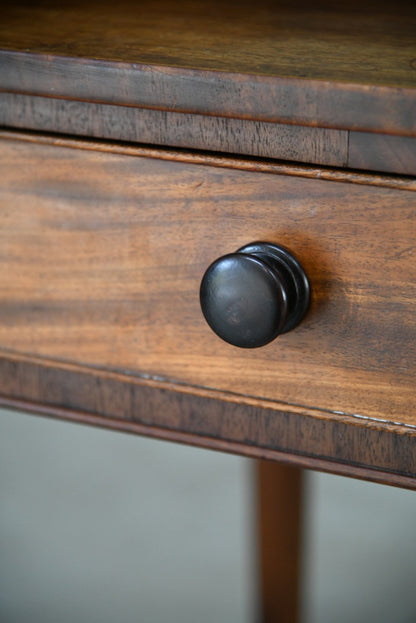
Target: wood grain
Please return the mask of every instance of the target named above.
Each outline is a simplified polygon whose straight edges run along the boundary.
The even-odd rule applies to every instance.
[[[346,165],[348,156],[348,132],[322,128],[295,126],[236,119],[177,113],[120,106],[115,106],[50,98],[25,96],[0,92],[0,125],[23,129],[125,141],[229,153],[341,167]]]
[[[416,73],[416,10],[413,2],[352,2],[334,5],[328,2],[260,2],[254,11],[251,3],[195,1],[178,4],[168,0],[117,3],[67,0],[59,5],[59,10],[50,2],[27,3],[20,1],[3,7],[0,29],[0,90],[13,92],[190,113],[274,122],[409,135],[415,135]]]
[[[408,191],[232,170],[39,144],[4,139],[1,150],[1,219],[0,344],[7,349],[115,370],[123,370],[231,392],[393,425],[398,422],[406,432],[416,426],[414,411],[415,330],[414,194]],[[280,243],[291,249],[303,264],[311,281],[313,295],[311,310],[300,328],[261,349],[243,352],[220,341],[206,326],[198,305],[199,280],[210,261],[257,238]]]
[[[187,114],[119,106],[115,106],[7,93],[0,93],[0,126],[120,141],[193,149],[204,147],[204,151],[211,151],[340,167],[346,167],[407,175],[416,175],[416,138],[337,130]]]
[[[410,176],[388,175],[375,172],[359,172],[352,170],[344,170],[293,163],[254,158],[234,157],[229,154],[222,154],[206,152],[182,150],[145,145],[123,143],[100,140],[91,140],[67,136],[51,135],[46,135],[39,133],[0,129],[0,138],[13,141],[23,141],[29,144],[40,144],[44,145],[66,147],[83,151],[93,151],[128,156],[207,166],[224,169],[231,169],[292,177],[299,177],[324,181],[372,186],[401,190],[416,191],[416,179]]]
[[[290,465],[335,473],[408,488],[416,489],[416,437],[415,430],[398,425],[298,408],[292,406],[252,399],[232,393],[227,393],[146,378],[138,375],[111,372],[88,366],[73,365],[42,358],[28,357],[0,351],[0,405],[60,419],[187,444],[264,459],[269,459]]]
[[[116,5],[108,0],[67,0],[57,5],[53,0],[31,2],[20,0],[3,7],[0,39],[2,49],[28,51],[53,56],[63,56],[131,63],[189,68],[247,74],[377,85],[404,88],[415,86],[411,63],[415,56],[415,38],[416,12],[413,4],[406,1],[353,1],[335,4],[328,1],[316,0],[313,5],[305,1],[260,1],[255,8],[246,0],[228,0],[224,2],[200,0],[184,1],[180,6],[170,0],[142,0],[139,4],[128,0],[122,0]]]

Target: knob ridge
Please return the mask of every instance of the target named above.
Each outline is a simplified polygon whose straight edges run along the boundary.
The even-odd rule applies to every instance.
[[[310,286],[303,268],[293,255],[285,247],[265,242],[254,242],[240,248],[234,253],[224,255],[213,262],[206,271],[201,282],[200,293],[201,309],[208,324],[217,335],[230,344],[244,348],[255,348],[265,345],[281,334],[290,331],[300,323],[308,309],[310,298]]]

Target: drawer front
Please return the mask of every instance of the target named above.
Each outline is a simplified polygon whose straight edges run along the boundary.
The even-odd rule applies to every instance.
[[[416,262],[415,257],[416,196],[413,191],[188,163],[3,138],[0,144],[1,177],[0,184],[0,347],[5,350],[181,383],[328,412],[357,415],[414,425],[415,317]],[[256,350],[239,349],[223,342],[208,328],[199,308],[199,284],[206,267],[218,257],[260,239],[289,247],[303,265],[311,283],[312,301],[307,316],[297,329]]]

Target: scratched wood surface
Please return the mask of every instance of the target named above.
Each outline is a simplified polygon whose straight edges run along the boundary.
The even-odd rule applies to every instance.
[[[183,163],[5,139],[1,143],[1,218],[0,343],[3,349],[132,373],[355,417],[370,418],[411,429],[416,425],[414,406],[416,265],[414,261],[415,193],[408,191]],[[303,264],[312,284],[312,307],[301,326],[264,348],[248,351],[229,346],[216,337],[206,325],[199,309],[198,293],[201,275],[212,260],[249,242],[260,239],[280,243],[291,249]]]
[[[347,129],[366,130],[414,136],[416,131],[415,109],[416,99],[416,8],[415,3],[366,0],[335,4],[327,1],[309,2],[262,1],[254,6],[246,1],[215,2],[204,0],[180,3],[169,0],[112,3],[107,0],[65,0],[57,5],[49,0],[34,2],[19,0],[3,7],[0,25],[0,90],[12,92],[191,113],[226,116],[237,118]]]

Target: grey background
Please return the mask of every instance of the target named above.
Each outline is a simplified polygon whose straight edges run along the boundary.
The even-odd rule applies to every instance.
[[[245,623],[255,620],[256,604],[255,588],[253,463],[248,459],[50,420],[10,411],[0,411],[0,623],[148,622],[153,623],[199,623],[212,622]],[[416,622],[416,493],[327,475],[307,473],[304,548],[303,623],[385,622],[408,623]]]

